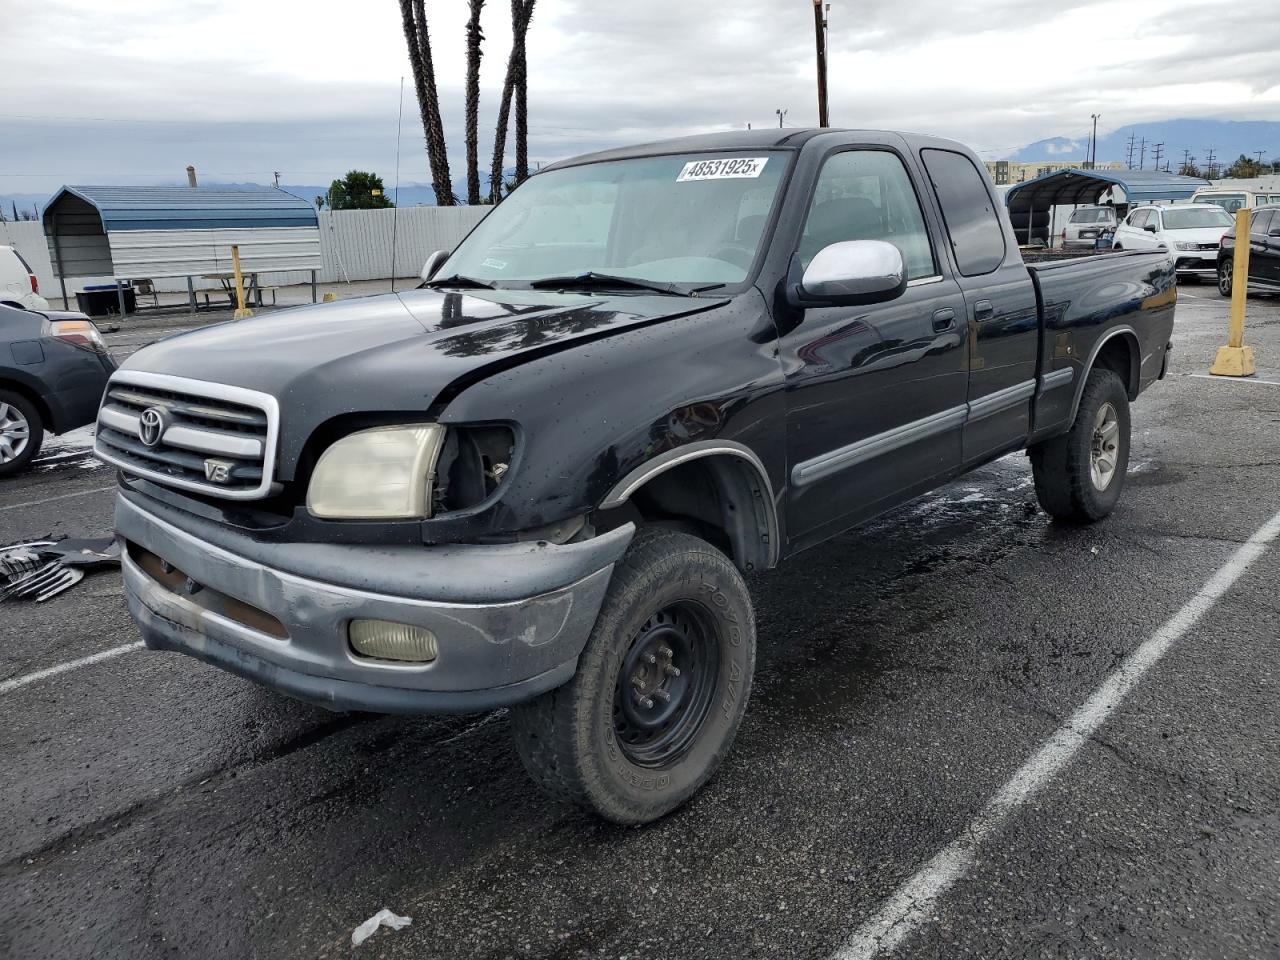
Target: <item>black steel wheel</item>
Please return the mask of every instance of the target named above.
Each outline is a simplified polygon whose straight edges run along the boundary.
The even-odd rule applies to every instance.
[[[642,529],[616,568],[595,626],[579,659],[577,672],[567,685],[512,709],[512,732],[524,766],[536,783],[552,796],[570,801],[616,823],[635,825],[653,821],[682,805],[712,776],[732,745],[749,697],[755,657],[754,615],[743,578],[726,556],[705,541],[685,533],[662,529]]]
[[[702,724],[709,709],[719,666],[713,627],[707,622],[710,612],[695,602],[679,602],[652,615],[641,628],[623,659],[615,687],[613,710],[614,723],[620,749],[632,762],[644,767],[661,767],[679,758],[688,748]]]

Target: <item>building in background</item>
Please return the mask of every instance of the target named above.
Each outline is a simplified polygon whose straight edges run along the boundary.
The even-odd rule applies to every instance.
[[[1002,160],[987,160],[985,165],[994,183],[999,186],[1021,183],[1043,175],[1069,169],[1077,169],[1082,167],[1082,163],[1074,162],[1053,163],[1044,161],[1030,162],[1021,162]],[[1125,170],[1125,164],[1118,162],[1101,162],[1096,165],[1097,170]]]

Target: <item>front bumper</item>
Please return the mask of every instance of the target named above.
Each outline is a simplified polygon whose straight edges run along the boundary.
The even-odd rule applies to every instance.
[[[1215,250],[1210,252],[1192,251],[1174,251],[1176,272],[1180,275],[1193,275],[1203,277],[1216,277],[1217,270],[1218,252]]]
[[[571,677],[602,604],[614,563],[625,551],[635,530],[629,525],[584,542],[560,546],[546,543],[404,547],[267,543],[122,489],[116,508],[127,603],[148,647],[179,651],[301,699],[334,710],[356,709],[388,713],[471,712],[526,700],[561,685]],[[348,646],[347,625],[356,618],[389,620],[428,628],[438,637],[438,656],[428,664],[401,664],[360,657]]]

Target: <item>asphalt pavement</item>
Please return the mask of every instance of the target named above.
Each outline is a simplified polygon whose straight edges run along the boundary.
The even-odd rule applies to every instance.
[[[936,493],[755,577],[760,660],[748,716],[722,772],[685,808],[646,829],[617,829],[535,794],[518,765],[503,711],[472,717],[412,718],[325,713],[176,654],[139,651],[114,572],[96,574],[49,603],[0,606],[0,958],[86,957],[695,958],[872,956],[877,945],[902,958],[1247,958],[1280,956],[1280,638],[1279,545],[1246,544],[1280,509],[1280,300],[1251,299],[1248,338],[1258,352],[1259,377],[1245,383],[1204,378],[1226,328],[1226,305],[1210,286],[1182,286],[1171,375],[1134,405],[1134,446],[1125,493],[1113,517],[1086,530],[1056,527],[1037,509],[1025,456],[1008,456]],[[84,432],[51,443],[31,473],[0,485],[0,540],[109,534],[113,475],[90,457]],[[1168,649],[1106,706],[1106,722],[1064,742],[1083,705],[1156,640]],[[352,948],[351,930],[384,906],[413,921]],[[108,338],[119,356],[184,324],[127,326]],[[1032,781],[1019,778],[1044,745],[1071,741],[1073,753]],[[905,903],[892,936],[859,955],[856,937]],[[1017,795],[992,822],[992,800]]]

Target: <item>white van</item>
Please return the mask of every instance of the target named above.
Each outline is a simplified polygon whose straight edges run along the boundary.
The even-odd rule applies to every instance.
[[[1192,203],[1210,203],[1215,204],[1232,214],[1244,207],[1252,208],[1268,204],[1280,203],[1280,180],[1273,182],[1253,182],[1248,185],[1239,187],[1222,185],[1200,188],[1191,197]]]
[[[0,246],[0,303],[9,303],[28,309],[43,311],[49,309],[49,302],[39,294],[37,278],[27,263],[12,246]]]

